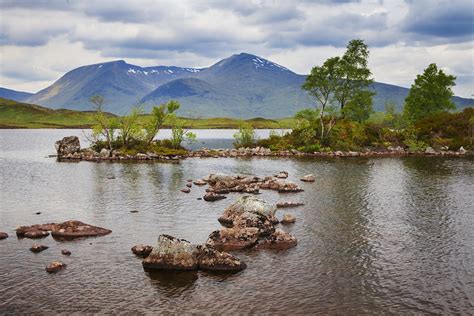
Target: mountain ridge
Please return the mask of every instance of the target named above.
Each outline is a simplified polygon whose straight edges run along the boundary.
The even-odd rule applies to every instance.
[[[153,105],[164,103],[172,99],[178,100],[182,106],[177,114],[194,117],[237,117],[241,118],[260,117],[276,118],[293,116],[298,110],[314,106],[314,100],[301,88],[306,76],[294,72],[285,67],[258,56],[246,53],[240,53],[221,60],[208,67],[200,68],[169,66],[161,66],[143,67],[131,64],[121,60],[82,66],[68,72],[51,85],[23,101],[53,108],[65,108],[77,110],[91,110],[92,106],[89,101],[90,96],[97,94],[103,95],[106,101],[105,110],[118,114],[125,114],[132,106],[140,104],[145,111],[149,111]],[[372,87],[376,93],[374,100],[374,109],[378,111],[383,110],[385,102],[393,101],[400,110],[409,89],[384,83],[375,82]],[[472,104],[472,99],[452,98],[459,108]]]

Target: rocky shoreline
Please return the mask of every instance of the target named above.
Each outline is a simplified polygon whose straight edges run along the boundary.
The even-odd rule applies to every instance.
[[[400,147],[389,147],[385,150],[375,150],[367,149],[363,151],[344,151],[314,152],[310,153],[299,151],[294,149],[290,150],[274,151],[264,147],[229,149],[210,149],[204,148],[194,151],[190,151],[184,155],[165,155],[149,152],[132,155],[125,154],[117,150],[102,149],[99,153],[90,148],[81,148],[78,137],[70,136],[56,142],[57,155],[51,157],[57,157],[58,161],[124,162],[128,161],[141,162],[148,162],[152,161],[170,163],[179,163],[180,160],[188,158],[226,158],[249,157],[287,157],[340,158],[363,157],[384,157],[407,156],[444,156],[449,157],[472,156],[474,152],[465,150],[462,146],[456,151],[445,148],[441,150],[436,150],[429,146],[425,151],[413,151]]]

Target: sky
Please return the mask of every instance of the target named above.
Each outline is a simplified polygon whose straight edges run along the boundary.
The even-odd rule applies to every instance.
[[[379,0],[323,0],[319,1],[301,0],[286,1],[282,0],[168,0],[103,0],[99,1],[57,0],[0,0],[0,86],[17,90],[35,92],[48,86],[68,71],[80,66],[114,60],[123,59],[129,63],[141,66],[170,65],[188,67],[207,67],[233,54],[245,52],[257,55],[282,65],[300,74],[308,74],[313,66],[322,64],[327,58],[343,54],[348,41],[355,38],[364,39],[370,50],[369,65],[376,81],[410,87],[417,75],[433,62],[446,72],[457,77],[454,93],[464,97],[471,97],[474,93],[474,0],[401,0],[397,1]]]

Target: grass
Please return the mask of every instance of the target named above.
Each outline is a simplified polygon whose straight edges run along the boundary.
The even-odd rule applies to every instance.
[[[0,98],[0,128],[21,128],[25,129],[44,128],[90,128],[94,123],[93,116],[94,112],[90,111],[79,111],[60,109],[55,110],[35,105],[18,102],[2,98]],[[185,128],[202,129],[237,129],[243,120],[231,118],[182,118],[185,122]],[[261,118],[254,118],[243,121],[251,124],[254,128],[263,129],[292,128],[295,119],[290,118],[278,119],[274,120]],[[165,128],[170,126],[165,123]],[[142,119],[146,119],[146,114]],[[112,113],[107,115],[113,116]]]

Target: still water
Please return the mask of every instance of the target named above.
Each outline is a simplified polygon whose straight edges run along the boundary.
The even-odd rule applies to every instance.
[[[243,159],[226,158],[188,159],[178,164],[143,163],[59,163],[45,156],[54,153],[54,141],[64,136],[83,134],[76,130],[0,130],[0,230],[9,233],[10,237],[0,242],[0,313],[51,313],[76,311],[94,313],[187,313],[352,314],[473,314],[474,307],[474,159],[430,157],[325,159],[275,159],[265,158]],[[282,200],[305,201],[305,206],[276,212],[278,217],[288,212],[296,216],[297,223],[283,228],[298,238],[298,246],[285,251],[243,251],[234,253],[246,261],[248,268],[236,274],[215,274],[199,272],[149,274],[143,271],[140,260],[131,253],[130,248],[137,243],[153,244],[159,234],[166,233],[198,243],[204,242],[211,231],[220,228],[217,218],[223,210],[238,194],[229,194],[227,199],[212,203],[196,200],[203,196],[205,188],[193,187],[190,195],[179,192],[189,178],[195,179],[213,172],[270,175],[286,169],[292,180],[301,184],[306,191],[291,195],[265,191],[259,196],[272,202]],[[48,237],[39,242],[51,247],[38,255],[28,251],[33,240],[15,238],[15,226],[75,219],[112,229],[111,235],[62,243]],[[231,145],[231,131],[200,131],[199,137],[206,147],[223,147]],[[49,262],[58,259],[66,263],[68,268],[55,275],[49,275],[43,270]],[[313,172],[317,178],[315,183],[300,183],[298,177]],[[71,257],[61,256],[60,251],[65,248],[72,251]]]

